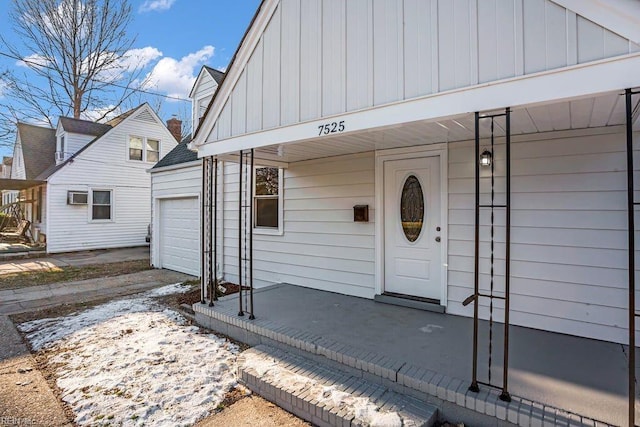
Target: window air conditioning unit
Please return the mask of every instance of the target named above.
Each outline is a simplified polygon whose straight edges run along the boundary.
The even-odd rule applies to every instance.
[[[74,191],[68,191],[67,204],[72,205],[84,205],[88,204],[88,192]]]

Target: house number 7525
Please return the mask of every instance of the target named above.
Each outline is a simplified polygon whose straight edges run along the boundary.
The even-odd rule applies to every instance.
[[[342,132],[345,130],[345,126],[344,121],[340,121],[338,122],[334,122],[323,124],[318,126],[319,131],[318,136],[331,134],[332,133],[337,133]]]

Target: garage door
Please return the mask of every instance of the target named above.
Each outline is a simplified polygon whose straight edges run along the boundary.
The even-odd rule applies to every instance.
[[[160,227],[159,234],[159,249],[161,265],[164,268],[198,276],[200,269],[200,253],[199,235],[200,223],[199,204],[197,198],[181,198],[177,199],[165,199],[160,201],[159,208]]]

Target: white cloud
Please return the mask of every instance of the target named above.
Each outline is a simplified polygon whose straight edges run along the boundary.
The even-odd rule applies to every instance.
[[[166,10],[170,9],[175,2],[175,0],[147,0],[139,7],[139,12],[160,11]]]
[[[133,71],[140,68],[145,68],[153,61],[163,55],[161,51],[154,47],[146,46],[148,47],[128,50],[123,56],[120,61],[120,66],[127,71]]]
[[[36,67],[34,68],[41,68],[50,64],[50,60],[43,56],[38,54],[34,54],[27,56],[21,60],[17,61],[15,65],[28,68]]]
[[[214,55],[214,46],[206,46],[198,51],[183,57],[179,60],[169,57],[165,57],[161,59],[147,76],[147,83],[144,88],[152,89],[166,93],[170,96],[186,98],[194,83],[197,74],[201,66]]]

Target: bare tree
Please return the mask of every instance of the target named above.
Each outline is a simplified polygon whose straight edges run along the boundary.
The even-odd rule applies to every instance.
[[[52,124],[59,115],[79,118],[91,111],[94,119],[100,120],[120,110],[135,91],[142,84],[139,80],[143,63],[130,51],[135,39],[126,32],[132,20],[132,9],[128,0],[13,0],[10,15],[14,32],[20,41],[20,45],[8,43],[6,36],[0,36],[0,49],[4,45],[11,56],[18,60],[21,67],[0,73],[0,138],[6,141],[15,130],[15,124],[18,120]]]

